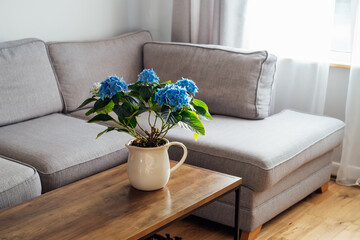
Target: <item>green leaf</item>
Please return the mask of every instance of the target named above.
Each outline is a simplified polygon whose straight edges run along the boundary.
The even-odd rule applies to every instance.
[[[133,91],[140,91],[138,90],[142,87],[138,85],[141,83],[135,83],[133,84],[129,84],[128,86],[128,90]]]
[[[181,113],[181,117],[182,117],[180,124],[181,127],[188,129],[198,134],[205,135],[205,130],[204,126],[200,120],[198,116],[195,112],[191,111],[185,111]]]
[[[139,93],[142,98],[145,102],[149,101],[149,100],[152,95],[153,91],[153,87],[149,86],[142,86],[139,91]]]
[[[100,121],[108,121],[113,120],[115,121],[110,115],[106,114],[100,114],[93,117],[93,118],[88,121],[90,123]]]
[[[161,83],[158,85],[154,87],[154,90],[162,89],[163,88],[167,86],[165,85],[171,84],[171,80]]]
[[[107,113],[104,108],[101,109],[96,111],[97,114],[107,114]]]
[[[139,115],[149,110],[149,108],[145,106],[140,106],[136,115],[138,116]]]
[[[170,115],[171,111],[171,110],[168,106],[164,105],[161,108],[159,115],[160,118],[166,123]]]
[[[94,111],[96,111],[100,110],[106,106],[107,105],[108,105],[111,100],[112,99],[106,98],[105,100],[99,99],[96,101],[93,108],[94,108]]]
[[[170,114],[170,115],[166,123],[169,124],[175,124],[179,122],[182,118],[179,112],[173,112],[171,113]]]
[[[164,85],[171,84],[171,80],[168,80],[168,81],[161,83],[160,84],[160,85]]]
[[[111,98],[111,99],[114,104],[118,104],[120,100],[120,98],[122,98],[124,94],[123,92],[118,92],[118,93]]]
[[[138,91],[132,90],[134,91],[129,91],[127,94],[128,96],[132,96],[136,98],[139,98],[140,96],[139,91]],[[139,88],[140,90],[140,87]]]
[[[199,134],[195,133],[193,133],[193,134],[195,141],[197,141],[199,136]]]
[[[125,101],[130,103],[130,104],[139,106],[141,102],[140,100],[134,97],[129,95],[125,95],[124,97],[123,95],[123,98]]]
[[[152,111],[156,113],[160,113],[162,108],[162,106],[157,104],[152,106],[151,105],[151,109],[150,107],[151,111]]]
[[[113,101],[110,101],[104,108],[105,112],[108,113],[112,112],[115,105]]]
[[[202,101],[198,99],[193,98],[192,101],[193,105],[196,106],[204,108],[208,113],[209,111],[208,106]]]
[[[90,98],[86,99],[78,108],[78,109],[83,107],[90,103],[91,102],[98,100],[93,97]]]
[[[135,117],[131,118],[128,122],[128,125],[132,128],[134,129],[137,125],[137,121]]]
[[[213,120],[211,119],[213,119],[209,112],[205,109],[202,107],[198,106],[194,106],[195,111],[197,114],[202,116],[206,118],[207,119]]]
[[[88,116],[95,112],[93,108],[92,108],[86,112],[85,115]]]
[[[116,131],[121,132],[129,133],[130,132],[126,129],[116,129]]]
[[[174,124],[178,123],[181,119],[181,114],[180,116],[179,112],[172,112],[170,108],[168,106],[164,105],[163,105],[161,109],[161,112],[158,114],[163,121],[167,124]]]
[[[123,119],[131,115],[131,104],[126,102],[121,105],[115,105],[113,109],[113,110],[116,115],[118,115],[119,119]]]
[[[98,138],[105,133],[109,132],[115,129],[115,127],[108,127],[107,129],[99,133],[96,138]]]

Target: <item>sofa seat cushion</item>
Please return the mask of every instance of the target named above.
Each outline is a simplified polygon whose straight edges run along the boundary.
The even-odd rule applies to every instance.
[[[45,43],[37,39],[25,39],[21,40],[0,43],[0,84],[1,88],[0,101],[0,126],[10,124],[61,111],[63,107],[62,101],[55,75],[51,65]]]
[[[129,136],[123,133],[113,132],[108,133],[96,139],[97,134],[105,129],[105,127],[97,124],[89,124],[82,120],[60,114],[52,114],[47,116],[0,128],[0,154],[6,156],[13,158],[28,164],[36,168],[40,175],[44,192],[57,188],[70,183],[125,162],[127,158],[127,150],[124,145],[130,140]]]
[[[169,43],[152,42],[144,44],[144,68],[153,68],[157,73],[161,81],[166,81],[171,80],[175,82],[183,77],[193,79],[199,88],[196,98],[203,100],[208,104],[209,108],[212,113],[251,119],[261,119],[267,117],[269,114],[271,94],[275,71],[276,57],[265,51],[248,51],[220,46],[201,45],[177,43]]]
[[[124,34],[117,37],[96,41],[72,42],[56,42],[48,44],[50,54],[60,85],[61,90],[64,97],[65,105],[67,112],[75,111],[80,104],[87,98],[91,96],[89,91],[93,83],[103,81],[110,75],[115,74],[120,77],[123,77],[126,82],[136,82],[137,76],[143,69],[143,44],[152,40],[150,33],[147,31],[140,31],[138,32]]]
[[[287,110],[262,120],[249,120],[217,115],[213,116],[213,120],[204,122],[206,134],[195,142],[191,133],[177,127],[167,135],[167,139],[183,142],[189,150],[188,162],[203,167],[233,175],[243,177],[243,185],[255,191],[262,191],[274,185],[290,173],[315,158],[320,156],[342,143],[344,123],[339,120],[328,117],[318,116]],[[178,160],[182,150],[175,148],[170,153],[170,157]]]
[[[37,196],[41,195],[41,185],[39,176],[37,172],[34,168],[25,165],[11,160],[0,157],[0,209],[12,206],[23,202]]]

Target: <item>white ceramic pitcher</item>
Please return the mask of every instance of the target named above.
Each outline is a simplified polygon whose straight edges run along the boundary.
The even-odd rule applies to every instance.
[[[130,145],[131,141],[125,145],[130,151],[128,158],[127,169],[128,176],[131,184],[135,189],[146,191],[151,191],[163,188],[167,183],[170,177],[170,174],[183,164],[187,156],[187,149],[185,145],[179,142],[170,142],[166,139],[166,144],[159,147],[149,148],[145,148],[133,146]],[[181,159],[175,166],[170,169],[170,165],[168,151],[169,147],[173,145],[178,145],[182,147],[184,151],[184,153]]]

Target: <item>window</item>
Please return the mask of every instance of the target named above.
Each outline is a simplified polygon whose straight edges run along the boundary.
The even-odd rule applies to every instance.
[[[351,0],[336,0],[335,3],[334,21],[331,48],[331,60],[333,63],[344,64],[349,64],[351,59]]]

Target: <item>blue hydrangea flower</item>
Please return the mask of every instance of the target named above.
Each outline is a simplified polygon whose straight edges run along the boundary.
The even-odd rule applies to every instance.
[[[145,69],[138,75],[138,79],[137,82],[150,83],[154,83],[152,82],[159,83],[159,78],[153,70],[154,69]]]
[[[128,91],[128,87],[126,83],[123,79],[124,78],[120,78],[115,75],[107,77],[104,81],[103,81],[100,83],[101,85],[98,92],[100,96],[101,99],[103,100],[107,97],[111,98],[119,92],[126,92]]]
[[[179,86],[174,84],[169,84],[164,87],[165,88],[158,89],[156,93],[155,94],[155,101],[159,103],[161,105],[166,105],[174,107],[174,111],[180,109],[185,106],[189,108],[190,101],[191,99],[187,92],[185,88]]]
[[[187,91],[195,96],[195,95],[198,91],[198,87],[196,86],[195,82],[191,80],[186,78],[182,78],[182,80],[178,80],[176,83],[176,85],[181,86],[179,87],[184,87]]]

